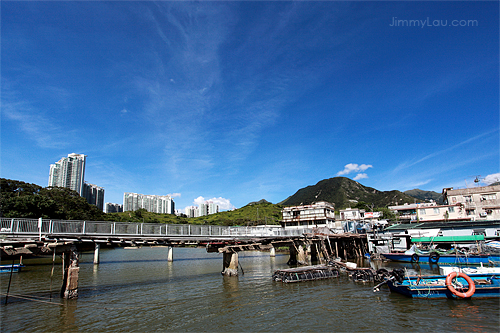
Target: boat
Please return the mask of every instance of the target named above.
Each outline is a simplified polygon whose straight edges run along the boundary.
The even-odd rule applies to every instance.
[[[439,271],[441,275],[448,275],[453,272],[462,272],[469,275],[474,274],[478,274],[493,273],[499,276],[500,276],[500,267],[484,267],[482,264],[481,266],[471,267],[463,267],[443,266],[439,267]]]
[[[478,253],[472,253],[461,251],[458,249],[444,250],[432,249],[428,251],[419,249],[414,244],[411,248],[403,253],[381,253],[385,258],[393,261],[419,263],[420,262],[435,264],[439,263],[441,265],[475,265],[495,263],[500,261],[500,254]]]
[[[0,265],[0,273],[10,273],[11,271],[14,272],[20,272],[23,267],[25,267],[24,265],[20,264],[15,264],[13,265]]]
[[[467,299],[490,298],[496,298],[500,297],[500,273],[477,273],[466,274],[459,268],[455,268],[449,274],[445,275],[417,276],[409,276],[401,274],[402,270],[394,274],[386,280],[386,282],[390,290],[408,297],[416,298],[435,299]]]
[[[419,262],[448,265],[472,265],[489,264],[490,262],[496,262],[500,261],[500,257],[487,254],[440,254],[436,252],[434,252],[427,254],[419,254],[415,253],[411,254],[399,253],[381,253],[385,258],[393,261],[419,263]]]

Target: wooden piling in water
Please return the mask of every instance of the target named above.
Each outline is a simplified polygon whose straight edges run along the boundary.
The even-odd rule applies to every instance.
[[[61,297],[68,299],[73,299],[78,297],[78,289],[79,267],[79,254],[77,250],[76,246],[73,245],[68,251],[63,251],[63,282],[61,290]]]
[[[228,252],[223,252],[223,271],[220,273],[225,276],[238,276],[238,253],[236,252],[226,251]]]

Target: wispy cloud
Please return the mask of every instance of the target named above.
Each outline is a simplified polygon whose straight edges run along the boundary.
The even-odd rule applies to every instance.
[[[8,93],[3,92],[2,101],[2,115],[7,119],[16,122],[22,132],[34,141],[40,148],[61,148],[70,145],[72,135],[75,131],[67,128],[63,128],[57,125],[57,120],[48,116],[33,106],[28,101],[18,100],[14,100],[10,98]]]
[[[480,139],[488,136],[499,131],[496,129],[494,130],[488,131],[475,136],[465,140],[457,144],[444,149],[439,150],[425,156],[417,160],[413,161],[406,161],[398,165],[392,172],[398,172],[404,169],[409,168],[413,166],[428,160],[444,154],[466,145],[470,143]]]

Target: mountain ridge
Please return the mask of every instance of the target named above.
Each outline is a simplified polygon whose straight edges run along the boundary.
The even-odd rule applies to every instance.
[[[335,177],[322,180],[317,183],[298,190],[296,193],[279,203],[280,205],[287,206],[303,205],[310,204],[317,201],[327,201],[335,204],[336,209],[340,209],[350,207],[359,202],[363,202],[367,204],[373,204],[374,207],[385,207],[389,205],[397,205],[407,203],[412,203],[420,201],[420,199],[409,195],[397,190],[385,191],[380,191],[370,187],[365,186],[355,181],[345,177]]]

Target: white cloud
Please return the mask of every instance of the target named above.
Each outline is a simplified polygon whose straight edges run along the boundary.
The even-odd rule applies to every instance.
[[[200,196],[193,201],[194,205],[199,205],[203,203],[206,203],[210,202],[214,203],[218,205],[220,210],[231,210],[235,208],[235,206],[231,204],[230,199],[226,199],[221,197],[217,198],[205,199],[204,197]]]
[[[338,176],[342,175],[346,175],[353,172],[362,172],[368,169],[373,167],[372,165],[362,164],[360,165],[352,163],[348,163],[350,164],[345,165],[344,170],[338,172],[337,175]],[[356,178],[360,176],[362,177],[357,179],[366,178],[367,178],[366,174],[360,174],[356,176]],[[361,176],[364,175],[365,177]]]
[[[496,174],[491,174],[486,176],[483,181],[485,183],[488,185],[493,184],[491,183],[499,182],[500,180],[500,173],[494,173]]]
[[[168,194],[169,196],[173,198],[176,197],[181,197],[181,193],[171,193],[173,194]]]
[[[354,180],[358,180],[368,178],[368,175],[365,173],[360,173],[356,175],[357,176],[352,179]]]
[[[206,202],[207,201],[203,198],[205,197],[200,196],[194,200],[193,203],[195,205],[199,205]]]

